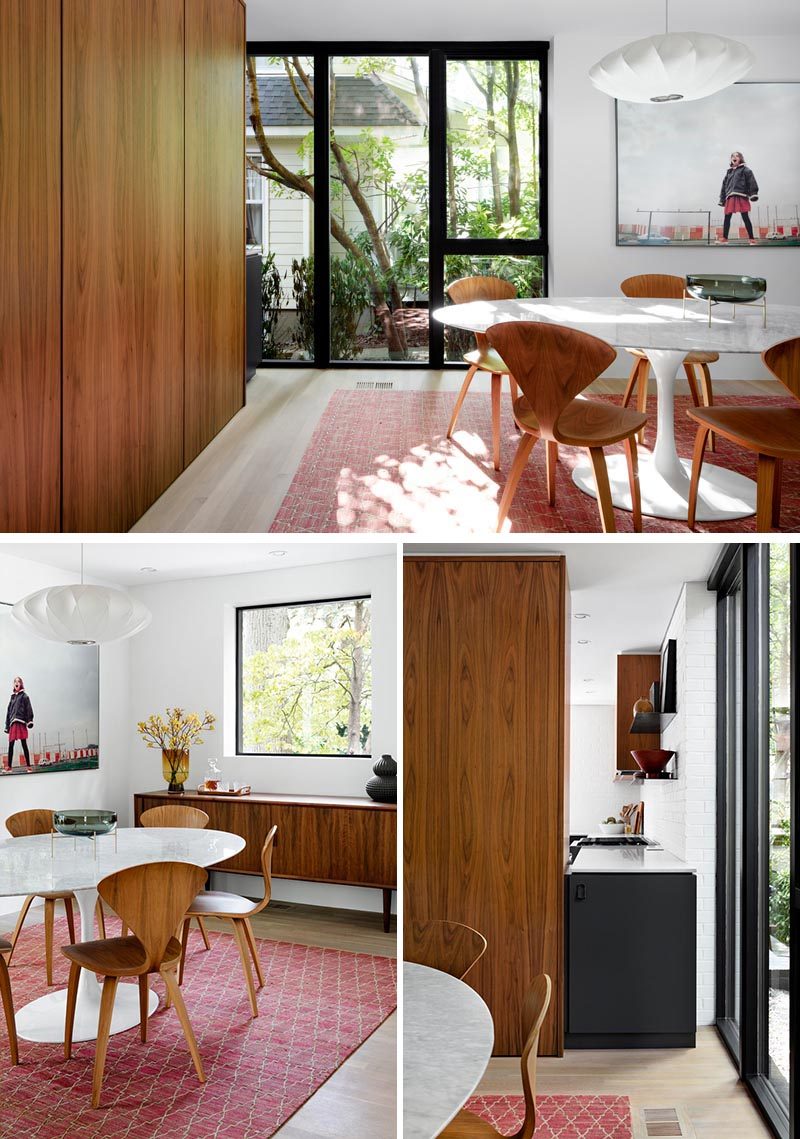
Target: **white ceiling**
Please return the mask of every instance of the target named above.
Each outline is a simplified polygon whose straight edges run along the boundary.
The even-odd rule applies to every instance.
[[[308,0],[300,5],[278,4],[273,0],[247,0],[247,33],[250,40],[274,41],[297,37],[304,43],[310,40],[355,41],[370,39],[378,41],[407,40],[422,41],[551,39],[554,35],[566,33],[623,35],[632,39],[664,31],[664,0],[506,0],[489,8],[484,0],[434,0],[420,7],[389,8],[381,4],[367,4],[362,0]],[[779,35],[800,33],[800,5],[794,0],[670,0],[670,29],[715,32],[722,35]]]
[[[137,541],[134,535],[122,541],[84,542],[85,572],[88,577],[124,586],[151,585],[166,581],[185,580],[277,569],[284,570],[303,566],[395,554],[394,541],[369,543],[341,540],[323,543],[318,540],[310,542],[278,538],[274,541],[266,541],[260,536],[250,541],[175,542],[171,537],[164,541]],[[78,543],[25,541],[0,543],[0,553],[36,561],[78,574],[80,566],[80,547]],[[158,572],[142,572],[143,567],[150,567]],[[281,557],[270,551],[284,551]]]
[[[571,700],[574,704],[614,704],[616,699],[616,654],[628,651],[658,651],[684,581],[705,581],[724,543],[715,540],[707,541],[698,537],[685,541],[669,537],[664,541],[653,539],[554,542],[530,544],[515,543],[512,548],[499,545],[460,547],[417,545],[406,548],[421,553],[509,553],[560,553],[566,556],[573,617],[570,630]],[[585,619],[575,619],[577,613],[589,614]],[[581,639],[591,642],[582,646]]]

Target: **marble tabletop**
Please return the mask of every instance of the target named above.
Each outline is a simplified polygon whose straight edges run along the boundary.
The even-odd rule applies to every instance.
[[[403,967],[404,1114],[403,1139],[434,1139],[463,1106],[480,1081],[491,1055],[494,1039],[493,1023],[489,1010],[478,994],[463,982],[445,973],[419,965],[405,963]]]
[[[43,835],[0,840],[0,896],[28,895],[49,891],[92,889],[107,875],[124,868],[149,862],[174,861],[210,866],[234,856],[245,847],[245,839],[224,831],[175,828],[120,828],[113,834],[91,839]]]
[[[546,321],[564,325],[595,335],[616,347],[633,347],[658,351],[714,351],[726,353],[760,353],[775,343],[800,335],[800,306],[768,305],[766,328],[762,327],[763,313],[761,307],[742,304],[735,307],[724,303],[712,307],[712,321],[709,327],[706,303],[687,299],[684,316],[682,301],[675,300],[616,297],[570,297],[470,302],[438,309],[432,315],[443,324],[473,332],[485,332],[492,324],[508,321]]]

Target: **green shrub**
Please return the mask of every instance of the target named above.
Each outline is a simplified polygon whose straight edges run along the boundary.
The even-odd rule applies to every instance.
[[[261,278],[261,297],[263,317],[262,334],[262,359],[267,360],[280,359],[284,354],[276,339],[277,326],[281,310],[282,293],[280,272],[275,264],[275,255],[271,251],[263,258]]]

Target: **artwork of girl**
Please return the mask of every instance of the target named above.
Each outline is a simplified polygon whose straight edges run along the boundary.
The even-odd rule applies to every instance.
[[[24,759],[24,764],[28,772],[32,771],[28,743],[28,731],[33,728],[33,711],[31,702],[25,690],[23,681],[21,677],[15,677],[6,715],[5,730],[9,737],[8,754],[4,761],[4,769],[10,770],[12,765],[15,742],[20,741]]]
[[[720,194],[719,205],[724,208],[723,235],[716,243],[723,244],[728,242],[730,227],[733,215],[740,213],[751,246],[759,243],[755,240],[750,216],[751,201],[757,201],[758,185],[751,169],[746,165],[742,153],[737,151],[731,154],[729,167],[723,178]]]

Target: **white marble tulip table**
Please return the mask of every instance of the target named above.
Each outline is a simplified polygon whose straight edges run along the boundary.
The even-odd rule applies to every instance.
[[[695,350],[734,354],[756,354],[787,338],[800,336],[800,307],[776,305],[769,308],[767,328],[762,327],[763,314],[760,306],[737,305],[719,304],[713,308],[710,326],[706,306],[687,302],[684,314],[682,301],[616,297],[478,301],[438,309],[433,316],[444,324],[471,332],[484,332],[493,324],[510,320],[551,322],[593,334],[615,347],[643,349],[652,365],[657,385],[657,418],[656,441],[652,452],[639,450],[639,473],[643,513],[650,516],[687,520],[691,459],[681,459],[677,452],[674,427],[674,396],[676,379],[687,354]],[[752,479],[705,461],[699,486],[697,521],[720,521],[749,516],[755,512],[756,486]],[[625,455],[610,455],[607,462],[613,504],[620,509],[632,510]],[[573,481],[586,494],[597,497],[591,463],[581,462],[573,471]]]
[[[50,891],[74,891],[80,911],[81,924],[80,941],[94,940],[94,917],[98,883],[110,873],[143,863],[175,861],[209,867],[240,853],[246,843],[240,836],[221,831],[174,828],[126,828],[96,840],[46,835],[0,840],[0,896],[27,895]],[[66,988],[50,992],[18,1009],[16,1016],[18,1036],[31,1041],[64,1043]],[[96,1039],[100,1005],[101,987],[92,971],[81,970],[73,1035],[76,1042]],[[117,991],[110,1033],[115,1034],[139,1024],[138,984],[119,984]],[[157,993],[150,991],[149,1014],[153,1014],[159,1003]]]

